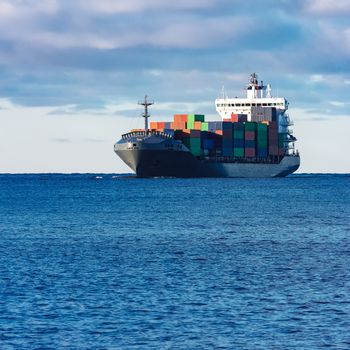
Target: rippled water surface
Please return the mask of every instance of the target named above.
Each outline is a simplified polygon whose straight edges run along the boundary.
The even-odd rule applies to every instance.
[[[108,175],[1,175],[0,180],[0,349],[272,349],[350,349],[350,177],[330,175],[297,176],[281,179],[139,179]]]

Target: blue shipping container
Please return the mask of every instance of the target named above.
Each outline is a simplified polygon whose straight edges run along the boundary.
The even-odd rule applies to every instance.
[[[210,134],[212,134],[207,131],[201,131],[201,138],[206,139],[210,139],[210,135]]]
[[[233,143],[235,148],[244,148],[244,140],[242,139],[234,139]]]
[[[268,155],[268,150],[265,148],[259,148],[257,153],[258,157],[267,157]]]
[[[245,140],[245,147],[248,148],[255,148],[256,143],[255,140]]]
[[[227,139],[223,138],[222,141],[222,148],[224,148],[228,149],[228,148],[232,149],[233,148],[232,137],[231,139]]]
[[[232,122],[222,122],[222,128],[223,132],[225,130],[232,130]]]
[[[216,128],[216,122],[208,122],[208,128],[211,132],[212,131],[218,130]]]
[[[203,143],[202,148],[205,149],[210,150],[214,149],[214,140],[210,139],[203,139]]]
[[[232,156],[233,156],[233,149],[231,148],[224,148],[223,146],[222,151],[222,155],[224,156],[229,156],[227,157]]]
[[[222,130],[223,128],[222,124],[223,124],[220,120],[219,122],[215,122],[216,126],[215,125],[216,130]]]
[[[234,129],[238,131],[238,130],[240,131],[244,131],[244,126],[243,122],[235,122],[237,123],[233,123]]]

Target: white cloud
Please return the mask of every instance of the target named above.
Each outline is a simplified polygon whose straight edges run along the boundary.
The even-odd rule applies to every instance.
[[[313,74],[308,77],[306,81],[307,84],[316,86],[320,84],[324,86],[334,87],[340,88],[347,84],[347,82],[346,84],[347,79],[346,77],[339,74]]]
[[[309,84],[315,84],[326,81],[325,77],[323,75],[317,74],[313,74],[315,75],[311,75],[308,81]]]
[[[194,9],[207,8],[212,6],[219,1],[215,0],[179,0],[175,1],[153,0],[130,0],[126,1],[122,0],[93,0],[87,1],[83,0],[79,0],[78,3],[83,11],[87,11],[94,12],[94,13],[98,12],[106,14],[125,13],[141,12],[149,10],[157,10],[162,9],[173,10],[180,9],[178,10]]]
[[[350,14],[350,0],[335,0],[337,1],[331,0],[306,0],[304,4],[305,7],[304,7],[306,11],[310,13],[314,14],[335,15],[333,14],[342,15]]]
[[[333,106],[336,107],[343,107],[348,103],[346,103],[342,101],[329,101],[328,103]]]
[[[0,38],[11,40],[12,42],[25,43],[30,46],[45,47],[52,47],[60,49],[80,48],[111,49],[128,48],[143,45],[150,45],[155,47],[178,48],[202,48],[224,44],[226,45],[231,44],[238,38],[248,32],[255,30],[254,22],[247,18],[227,17],[224,22],[219,18],[202,19],[194,17],[180,17],[175,20],[166,20],[162,18],[155,20],[152,25],[144,28],[138,25],[132,25],[124,29],[107,27],[108,30],[102,27],[97,30],[95,24],[86,18],[77,26],[69,31],[61,31],[49,29],[39,25],[41,21],[32,20],[28,19],[24,21],[17,19],[17,26],[14,21],[11,23],[17,27],[15,31],[9,28],[9,21],[0,23]]]
[[[336,53],[339,55],[350,55],[350,27],[340,27],[340,28],[333,24],[326,21],[319,21],[319,25],[320,35],[317,43],[320,47],[320,52],[324,52],[326,54],[332,53]]]
[[[20,18],[29,17],[38,14],[53,14],[58,12],[59,6],[58,0],[41,0],[40,2],[36,1],[4,0],[0,0],[0,17],[2,20],[10,18]]]

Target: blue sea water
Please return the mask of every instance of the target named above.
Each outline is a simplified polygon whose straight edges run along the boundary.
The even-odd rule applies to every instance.
[[[143,179],[111,175],[0,175],[0,349],[324,349],[350,349],[350,175],[297,175],[281,179]]]

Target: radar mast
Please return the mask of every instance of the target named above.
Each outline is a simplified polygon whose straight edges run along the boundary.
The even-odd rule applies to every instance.
[[[149,101],[147,95],[145,95],[145,97],[143,101],[139,101],[138,104],[144,106],[144,112],[141,116],[145,118],[145,132],[147,135],[148,131],[148,118],[151,116],[148,113],[148,107],[154,104],[154,101]]]

